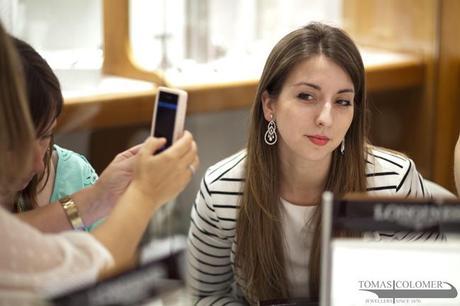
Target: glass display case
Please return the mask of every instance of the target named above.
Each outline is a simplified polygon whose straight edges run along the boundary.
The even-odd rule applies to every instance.
[[[235,81],[258,78],[268,53],[276,42],[287,33],[314,20],[340,25],[341,21],[341,0],[313,1],[291,0],[236,0],[232,1],[220,0],[130,0],[130,38],[134,60],[142,67],[148,70],[160,70],[168,82],[180,86]]]

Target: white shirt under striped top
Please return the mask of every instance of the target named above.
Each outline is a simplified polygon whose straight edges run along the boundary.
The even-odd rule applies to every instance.
[[[235,279],[234,260],[236,249],[235,232],[236,220],[245,179],[244,175],[246,155],[247,151],[243,150],[219,162],[208,169],[201,183],[191,214],[191,224],[188,240],[188,269],[187,284],[190,292],[197,301],[196,305],[239,305],[244,304],[244,294]],[[423,183],[423,179],[417,171],[413,162],[407,158],[379,148],[371,148],[366,163],[367,189],[369,194],[382,196],[386,195],[422,197],[430,196]],[[308,247],[308,240],[305,246],[295,244],[299,242],[294,236],[300,229],[285,227],[287,246],[296,253],[309,254],[303,250]],[[377,235],[377,239],[385,238],[398,239],[416,239],[437,238],[418,234],[398,233],[388,235],[388,237]],[[308,288],[308,277],[290,274],[288,278],[291,287]],[[299,265],[297,254],[286,259]],[[284,204],[288,216],[291,209],[297,209]],[[308,258],[303,258],[303,263],[307,262]],[[303,294],[299,288],[298,293]]]
[[[315,206],[302,206],[293,204],[281,198],[280,200],[281,206],[281,222],[285,239],[285,257],[287,278],[290,284],[290,291],[293,297],[304,297],[309,296],[309,274],[305,272],[308,271],[310,253],[310,249],[312,245],[313,237],[313,227],[310,223],[316,208]]]

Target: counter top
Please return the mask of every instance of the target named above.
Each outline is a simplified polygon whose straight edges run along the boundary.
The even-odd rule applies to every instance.
[[[58,131],[63,132],[85,129],[112,127],[150,123],[156,90],[156,85],[149,82],[105,75],[98,70],[73,70],[61,71],[55,71],[62,84],[64,98],[65,102],[63,112],[59,120]],[[215,67],[208,71],[196,68],[179,72],[165,72],[168,85],[185,89],[189,93],[188,108],[188,113],[198,113],[231,110],[250,106],[258,84],[257,76],[263,68],[253,68],[246,76],[242,71],[241,76],[224,73]],[[361,50],[366,71],[367,83],[367,88],[369,92],[422,86],[424,81],[425,63],[422,58],[415,56],[363,48]]]

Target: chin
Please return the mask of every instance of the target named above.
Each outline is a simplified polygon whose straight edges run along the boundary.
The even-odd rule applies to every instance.
[[[330,159],[332,156],[332,152],[324,150],[308,150],[308,152],[303,152],[305,153],[301,155],[307,160],[312,161],[322,161],[326,159]]]
[[[330,158],[330,155],[324,155],[318,156],[320,155],[315,155],[313,156],[311,155],[305,158],[310,161],[319,162],[324,160]]]
[[[283,148],[285,148],[286,156],[295,156],[295,158],[299,158],[306,161],[317,162],[322,161],[326,159],[330,159],[332,155],[334,148],[328,144],[324,146],[318,146],[301,143],[299,144],[297,143],[291,146],[287,145]]]

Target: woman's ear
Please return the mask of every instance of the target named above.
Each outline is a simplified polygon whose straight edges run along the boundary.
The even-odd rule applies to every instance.
[[[266,121],[270,121],[275,118],[275,101],[266,90],[262,93],[261,99],[262,101],[262,106],[264,114],[264,117]]]

